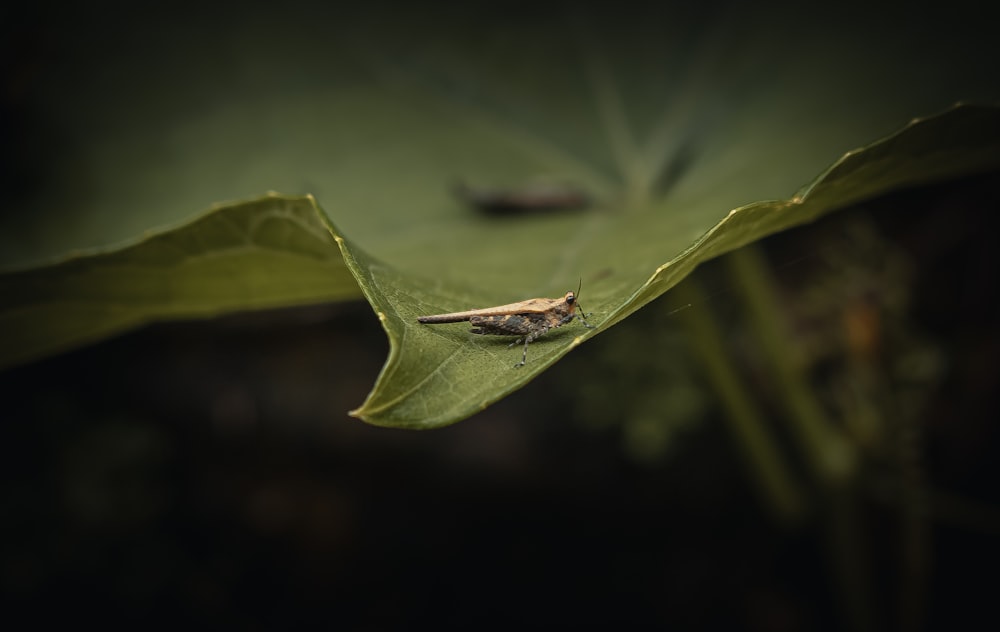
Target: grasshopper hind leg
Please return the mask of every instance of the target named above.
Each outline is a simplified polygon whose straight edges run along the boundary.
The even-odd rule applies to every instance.
[[[529,344],[547,332],[550,329],[547,327],[543,327],[535,330],[521,338],[519,338],[509,345],[508,348],[520,343],[523,341],[523,349],[522,360],[518,363],[514,365],[514,369],[525,365],[526,361],[526,356]]]
[[[511,348],[523,341],[524,343],[523,351],[522,360],[514,365],[514,369],[525,365],[526,361],[526,356],[528,344],[530,343],[530,336],[524,336],[526,337],[519,338],[507,346]]]

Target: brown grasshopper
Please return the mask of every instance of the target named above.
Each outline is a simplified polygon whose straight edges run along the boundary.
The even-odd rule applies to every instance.
[[[418,317],[418,322],[426,324],[437,324],[469,321],[473,327],[470,331],[474,334],[520,336],[509,347],[524,342],[522,359],[514,368],[525,365],[528,345],[551,329],[559,327],[573,320],[579,305],[577,295],[570,291],[561,298],[537,298],[500,306],[466,311]],[[580,307],[579,319],[586,328],[593,328],[586,320],[586,315]]]

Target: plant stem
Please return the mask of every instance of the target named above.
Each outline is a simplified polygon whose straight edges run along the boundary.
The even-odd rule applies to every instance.
[[[722,344],[724,335],[708,308],[699,284],[694,277],[690,277],[667,294],[668,304],[685,325],[707,378],[715,390],[725,411],[725,418],[743,456],[757,491],[774,519],[783,524],[790,524],[800,521],[805,509],[805,501],[801,488],[795,481],[751,395],[730,361]],[[685,309],[678,307],[689,304],[699,305],[699,309]]]
[[[848,625],[853,630],[869,630],[875,628],[870,601],[871,592],[859,516],[860,504],[856,488],[857,458],[855,451],[843,433],[831,422],[815,397],[796,361],[794,343],[790,342],[774,283],[764,258],[756,247],[745,247],[732,253],[727,259],[730,272],[749,309],[751,322],[770,368],[794,438],[822,491],[825,499],[827,542],[827,553],[838,584]]]

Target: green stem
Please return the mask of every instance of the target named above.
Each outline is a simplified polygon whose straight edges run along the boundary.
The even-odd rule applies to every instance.
[[[772,371],[779,394],[786,410],[793,435],[806,456],[816,478],[825,487],[838,487],[849,483],[853,478],[857,468],[855,451],[843,434],[830,422],[798,367],[794,345],[789,342],[783,315],[777,307],[779,303],[769,271],[760,252],[755,247],[746,247],[733,252],[726,260],[735,283],[748,307],[752,326]]]
[[[692,276],[666,294],[668,303],[684,324],[707,377],[718,396],[725,412],[724,416],[743,456],[756,488],[773,517],[780,522],[786,524],[797,522],[804,514],[805,502],[801,488],[795,481],[751,395],[730,362],[722,343],[724,335],[708,308],[699,284]],[[690,304],[698,305],[699,309],[684,309],[680,307]]]
[[[827,553],[839,588],[848,626],[855,630],[874,630],[874,616],[870,603],[871,590],[860,518],[860,504],[856,487],[857,455],[845,435],[834,426],[815,397],[795,357],[796,346],[790,342],[774,283],[764,258],[756,247],[745,247],[732,253],[727,259],[730,272],[749,309],[751,322],[770,368],[794,438],[824,493],[826,516]]]

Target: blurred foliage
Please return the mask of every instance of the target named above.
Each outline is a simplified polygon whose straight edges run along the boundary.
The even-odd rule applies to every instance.
[[[677,457],[672,442],[696,446],[696,434],[689,431],[721,418],[743,460],[747,479],[776,523],[786,527],[810,524],[823,531],[829,578],[835,589],[845,629],[883,629],[890,620],[901,629],[921,629],[943,592],[936,571],[941,526],[979,535],[994,558],[1000,536],[1000,509],[992,492],[981,502],[983,453],[967,473],[978,481],[972,497],[946,490],[935,471],[944,455],[935,441],[953,441],[966,431],[995,445],[996,431],[980,427],[995,408],[995,398],[976,394],[987,379],[976,368],[977,346],[995,347],[996,290],[978,284],[982,271],[947,289],[927,283],[996,259],[985,238],[976,235],[983,219],[997,209],[996,175],[969,181],[969,197],[912,191],[887,197],[810,226],[767,240],[766,256],[747,248],[703,267],[667,295],[675,300],[643,310],[624,328],[594,342],[595,353],[582,363],[571,358],[560,382],[581,424],[618,438],[628,456],[650,468]],[[872,550],[872,520],[893,539],[885,554]],[[877,585],[878,578],[894,577],[891,592]],[[970,404],[952,402],[957,393],[968,393]],[[958,421],[969,414],[980,421]]]

